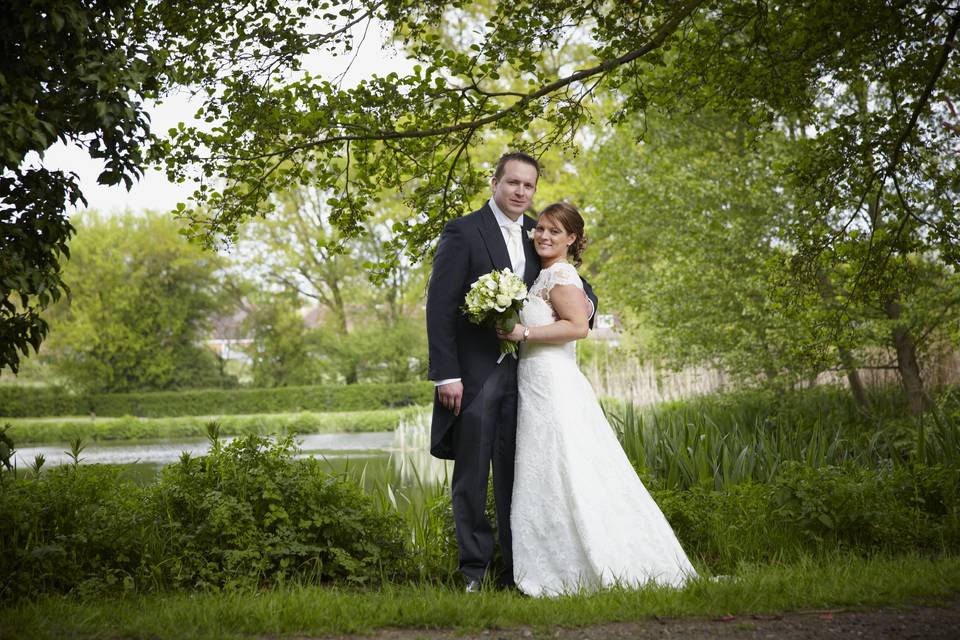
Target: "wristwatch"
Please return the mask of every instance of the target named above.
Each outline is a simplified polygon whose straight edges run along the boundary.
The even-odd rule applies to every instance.
[[[530,333],[530,328],[524,325],[524,329],[522,339],[520,342],[522,343],[527,341],[529,337]]]

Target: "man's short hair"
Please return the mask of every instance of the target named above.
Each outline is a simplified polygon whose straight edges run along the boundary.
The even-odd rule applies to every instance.
[[[510,161],[519,161],[535,167],[538,179],[540,176],[541,168],[537,160],[531,156],[522,152],[511,152],[501,156],[496,166],[494,179],[498,181],[502,178],[506,164]]]

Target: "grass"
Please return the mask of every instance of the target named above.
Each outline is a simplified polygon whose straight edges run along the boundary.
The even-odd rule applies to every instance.
[[[367,633],[383,628],[480,630],[527,625],[542,629],[647,619],[653,616],[716,616],[812,609],[874,607],[948,598],[960,591],[960,555],[935,558],[907,556],[865,559],[852,556],[835,556],[814,560],[809,558],[787,565],[744,565],[732,576],[715,580],[700,579],[681,590],[659,589],[617,590],[552,599],[532,599],[495,591],[473,596],[463,595],[458,588],[414,585],[389,586],[377,591],[350,590],[345,588],[286,586],[266,591],[238,591],[218,593],[185,593],[91,600],[51,597],[0,610],[2,638],[118,637],[161,638],[244,638],[254,635],[279,636]]]
[[[1,421],[11,426],[9,433],[18,447],[30,444],[64,443],[79,439],[88,442],[106,441],[174,439],[204,437],[207,433],[207,423],[215,419],[220,425],[220,432],[223,436],[322,433],[387,431],[395,429],[400,420],[411,418],[424,409],[414,406],[401,408],[360,411],[316,413],[309,412],[239,415],[144,418],[129,416],[111,418],[101,417],[10,418]]]

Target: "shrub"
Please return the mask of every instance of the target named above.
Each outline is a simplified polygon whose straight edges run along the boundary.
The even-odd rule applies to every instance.
[[[269,446],[264,438],[248,436],[221,448],[217,442],[211,456],[195,459],[185,455],[179,463],[165,468],[155,496],[169,526],[178,552],[173,561],[172,579],[177,586],[202,587],[230,585],[236,582],[261,584],[301,576],[312,581],[366,582],[397,573],[403,554],[401,522],[396,513],[380,513],[357,485],[336,478],[321,470],[318,459],[291,460],[292,440],[287,438]]]
[[[14,599],[46,593],[95,593],[126,590],[145,591],[173,588],[216,588],[265,585],[290,580],[306,582],[338,581],[364,583],[398,575],[403,563],[403,536],[399,515],[379,511],[355,484],[328,475],[314,459],[296,459],[290,439],[273,442],[252,435],[221,447],[217,442],[209,456],[184,459],[166,468],[159,482],[142,487],[124,479],[120,467],[100,465],[68,465],[43,473],[39,478],[7,479],[0,489],[0,599]]]
[[[41,480],[6,481],[0,491],[0,573],[4,581],[0,586],[0,598],[11,598],[44,593],[76,592],[81,594],[108,588],[132,589],[136,579],[150,573],[149,564],[155,560],[150,550],[154,545],[144,529],[150,522],[144,490],[120,477],[120,468],[96,465],[74,467],[69,465],[54,469],[44,474]]]
[[[174,439],[204,437],[210,418],[202,416],[190,416],[163,418],[135,418],[130,415],[114,418],[59,418],[17,419],[11,428],[19,444],[64,443],[79,439],[89,442],[157,439]],[[396,428],[400,420],[417,414],[421,409],[415,406],[396,409],[379,409],[372,411],[237,415],[221,416],[218,420],[221,435],[229,436],[326,433],[331,432],[357,432],[388,431]]]
[[[688,553],[701,558],[713,571],[731,571],[739,562],[763,562],[787,560],[803,555],[845,550],[866,554],[905,551],[935,552],[960,550],[960,470],[943,467],[902,467],[878,471],[856,467],[811,468],[789,463],[771,484],[740,484],[718,491],[699,486],[686,490],[661,490],[652,492]]]

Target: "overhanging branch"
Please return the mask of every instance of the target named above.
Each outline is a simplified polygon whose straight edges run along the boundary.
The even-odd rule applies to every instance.
[[[704,0],[689,0],[685,4],[655,31],[649,40],[641,46],[616,58],[608,60],[591,68],[580,70],[543,86],[537,90],[523,95],[517,102],[485,117],[440,127],[418,130],[399,131],[394,129],[331,136],[271,152],[242,158],[247,159],[263,158],[306,149],[331,145],[352,141],[379,141],[438,137],[467,130],[475,130],[498,121],[515,112],[521,111],[525,106],[562,88],[591,77],[607,73],[619,67],[629,63],[662,46],[668,37],[675,32],[681,22],[687,18],[702,4]]]

